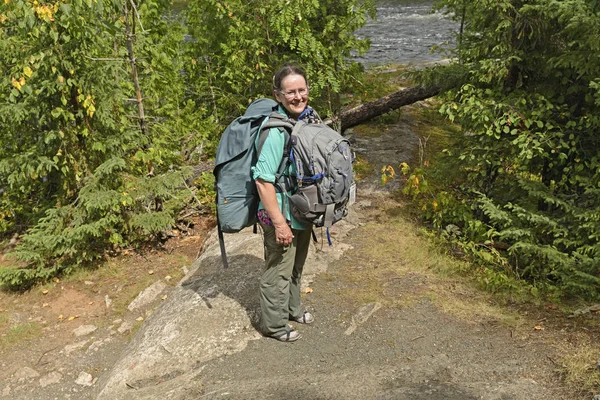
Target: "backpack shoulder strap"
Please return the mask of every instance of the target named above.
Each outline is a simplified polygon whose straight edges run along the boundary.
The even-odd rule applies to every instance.
[[[296,125],[296,121],[276,112],[269,114],[269,118],[261,129],[256,145],[257,146],[256,153],[258,158],[268,136],[271,128],[277,128],[284,134],[284,147],[283,156],[276,173],[274,185],[277,192],[287,194],[285,193],[293,187],[292,183],[288,177],[285,177],[284,173],[290,164],[290,153],[292,144],[290,139],[291,134],[294,130]]]

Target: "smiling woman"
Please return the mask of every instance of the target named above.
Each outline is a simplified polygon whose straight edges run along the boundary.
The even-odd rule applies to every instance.
[[[313,322],[314,318],[310,313],[303,312],[300,306],[300,282],[309,246],[312,229],[293,217],[289,201],[292,189],[286,187],[287,194],[275,191],[275,177],[281,174],[287,177],[295,176],[295,169],[293,163],[281,172],[281,165],[286,145],[286,137],[278,128],[271,128],[262,148],[258,159],[252,171],[260,199],[258,218],[264,233],[265,261],[265,270],[260,281],[261,327],[264,334],[284,342],[291,342],[300,338],[299,333],[288,325],[289,320],[307,324]],[[287,64],[276,72],[273,78],[273,95],[279,104],[277,112],[297,120],[301,115],[319,118],[312,110],[308,105],[308,85],[305,72],[297,66]]]

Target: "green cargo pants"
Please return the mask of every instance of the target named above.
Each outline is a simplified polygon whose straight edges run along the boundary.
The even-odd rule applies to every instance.
[[[266,268],[261,278],[260,283],[261,327],[264,334],[269,335],[286,333],[289,317],[296,317],[302,314],[300,306],[300,282],[310,243],[311,229],[301,230],[291,229],[294,236],[291,246],[286,246],[276,243],[275,229],[271,226],[261,224],[264,233],[265,259]]]

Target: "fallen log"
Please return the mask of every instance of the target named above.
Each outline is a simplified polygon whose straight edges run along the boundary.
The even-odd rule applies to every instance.
[[[365,103],[353,108],[341,112],[336,119],[341,120],[341,127],[342,131],[346,129],[357,125],[370,119],[401,107],[407,105],[432,97],[440,93],[441,89],[438,87],[429,87],[417,86],[398,91],[373,101]]]

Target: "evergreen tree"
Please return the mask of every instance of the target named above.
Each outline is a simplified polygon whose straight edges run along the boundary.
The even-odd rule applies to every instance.
[[[457,62],[468,77],[458,90],[453,91],[441,111],[451,119],[460,123],[464,131],[456,138],[460,145],[455,154],[458,162],[455,167],[467,178],[463,182],[462,203],[473,205],[474,215],[484,224],[472,224],[467,217],[461,221],[449,219],[444,222],[458,223],[475,240],[501,241],[510,244],[506,257],[514,274],[542,286],[564,290],[569,293],[598,297],[600,278],[599,216],[600,212],[600,79],[599,38],[600,30],[600,8],[598,2],[583,0],[514,0],[469,2],[461,0],[442,0],[437,3],[461,22],[462,29],[456,50]],[[445,215],[462,215],[456,211]]]

